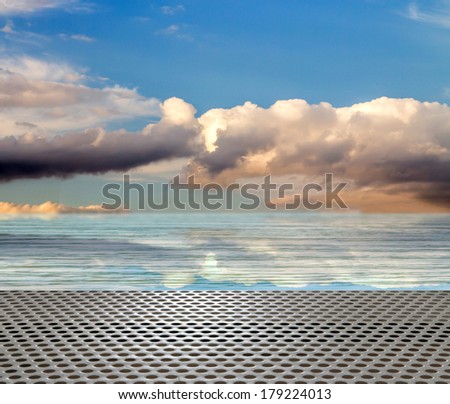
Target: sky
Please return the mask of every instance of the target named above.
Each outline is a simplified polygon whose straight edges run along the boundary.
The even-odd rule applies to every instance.
[[[101,185],[127,170],[134,170],[149,177],[164,181],[187,166],[205,177],[226,181],[272,173],[281,176],[317,176],[330,170],[355,183],[355,191],[349,198],[356,201],[365,200],[364,192],[387,210],[448,211],[450,204],[450,111],[446,104],[450,98],[450,1],[361,0],[344,2],[287,0],[163,1],[1,0],[0,13],[0,200],[16,204],[41,204],[48,201],[73,206],[98,204]]]

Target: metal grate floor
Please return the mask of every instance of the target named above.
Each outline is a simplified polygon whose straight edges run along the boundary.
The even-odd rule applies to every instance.
[[[273,291],[255,292],[224,291],[100,292],[36,292],[6,291],[0,293],[0,383],[446,383],[450,382],[450,292],[302,292]]]

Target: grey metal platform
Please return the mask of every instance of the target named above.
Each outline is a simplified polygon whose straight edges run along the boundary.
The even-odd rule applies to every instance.
[[[66,291],[44,292],[0,291],[0,383],[446,383],[450,382],[450,292],[296,292],[274,291],[248,292],[229,291],[161,292],[72,292]]]

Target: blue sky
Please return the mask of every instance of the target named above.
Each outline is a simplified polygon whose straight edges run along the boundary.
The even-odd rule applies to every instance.
[[[62,7],[34,13],[3,17],[3,24],[14,23],[14,30],[31,32],[45,36],[36,43],[26,44],[2,37],[4,53],[24,53],[68,62],[75,66],[88,69],[90,76],[106,77],[113,83],[138,88],[142,95],[164,99],[175,95],[195,105],[199,112],[215,107],[231,107],[249,100],[266,107],[278,99],[303,98],[311,102],[327,101],[338,107],[383,96],[396,97],[411,97],[421,100],[448,101],[450,53],[450,28],[439,24],[415,21],[408,10],[412,3],[408,1],[303,1],[299,0],[273,1],[217,1],[189,1],[175,2],[139,0],[130,2],[116,1],[98,1],[88,6],[88,11],[66,10]],[[436,2],[417,2],[418,10],[435,10]],[[92,42],[68,39],[62,35],[91,38]]]
[[[412,162],[432,158],[429,176],[412,172],[411,185],[419,180],[422,200],[436,194],[428,186],[450,152],[448,133],[450,89],[450,0],[349,0],[342,2],[327,0],[223,0],[135,1],[73,0],[9,0],[0,2],[0,140],[13,135],[23,143],[20,156],[8,166],[8,180],[0,185],[1,199],[17,203],[41,203],[49,199],[72,205],[98,203],[101,184],[108,180],[110,171],[96,171],[71,167],[51,178],[44,174],[16,173],[46,158],[36,152],[45,138],[50,158],[61,146],[52,142],[53,136],[82,131],[76,138],[66,137],[61,141],[67,149],[60,162],[80,151],[78,142],[89,142],[101,158],[107,159],[102,152],[113,150],[104,139],[118,140],[107,131],[121,129],[137,133],[129,138],[155,148],[146,136],[183,127],[185,137],[166,159],[176,159],[177,165],[167,167],[165,161],[145,161],[150,165],[163,163],[163,169],[147,171],[159,178],[181,169],[189,159],[209,172],[225,166],[227,178],[257,171],[244,166],[245,161],[254,161],[284,174],[302,175],[310,169],[297,172],[303,155],[286,155],[285,142],[292,142],[299,151],[313,143],[321,169],[331,170],[336,161],[347,164],[345,171],[356,181],[367,186],[367,181],[354,172],[375,170],[377,161],[396,158],[390,154],[393,149],[400,157],[403,148],[412,154],[400,158],[395,172],[411,171]],[[346,133],[353,116],[363,116],[383,133]],[[192,150],[189,135],[196,131],[209,150]],[[298,121],[298,132],[285,139],[293,110]],[[337,134],[332,151],[322,152],[329,145],[319,143],[330,133]],[[396,180],[376,177],[376,187],[399,186]],[[295,100],[272,109],[268,108],[278,100],[306,99],[308,107]],[[271,122],[274,113],[279,119],[273,126],[255,127],[254,122]],[[237,139],[235,150],[228,150],[236,130],[235,124],[242,138]],[[368,156],[357,154],[371,146],[380,141]],[[146,164],[128,162],[126,167],[134,169]],[[280,169],[280,161],[291,161],[292,165]],[[166,119],[160,126],[150,127],[162,117]],[[340,107],[352,107],[350,117]],[[264,152],[271,153],[271,161],[264,161]],[[440,182],[448,193],[447,177]],[[71,179],[59,179],[68,173],[76,175]],[[302,127],[307,115],[313,123]],[[311,138],[300,144],[307,130]],[[209,147],[217,141],[219,146],[217,151]],[[318,107],[312,106],[321,102],[332,103]],[[162,102],[173,97],[181,101]],[[392,196],[392,189],[381,191]],[[335,123],[330,114],[340,117]],[[252,136],[260,136],[253,145]],[[23,154],[32,160],[23,162]],[[117,167],[112,164],[110,170],[117,172]],[[255,111],[255,104],[265,109]],[[430,106],[425,101],[439,102]]]

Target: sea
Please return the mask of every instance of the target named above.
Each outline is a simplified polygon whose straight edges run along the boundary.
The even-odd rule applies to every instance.
[[[334,290],[450,290],[450,215],[276,212],[252,213],[231,212],[211,213],[150,213],[96,214],[67,214],[47,216],[0,215],[0,289],[65,290]]]

